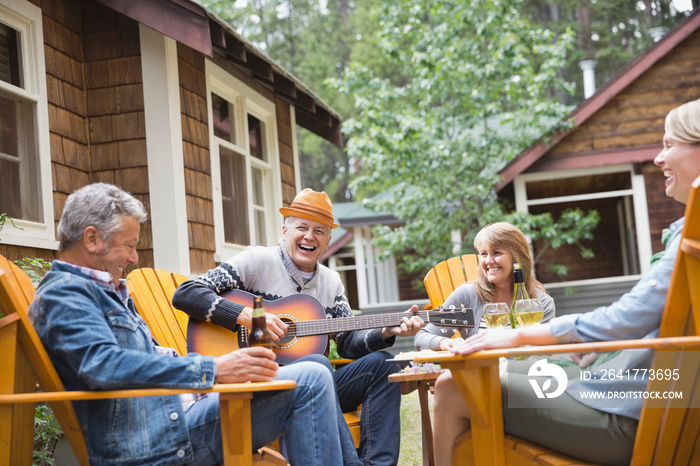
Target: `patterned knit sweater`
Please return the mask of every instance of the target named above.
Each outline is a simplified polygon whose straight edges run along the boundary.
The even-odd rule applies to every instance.
[[[318,263],[312,279],[305,283],[299,271],[287,252],[283,240],[275,247],[252,246],[196,279],[185,282],[176,291],[173,297],[173,305],[196,319],[205,321],[238,331],[237,319],[244,306],[230,301],[220,296],[223,292],[238,289],[262,296],[266,300],[271,301],[298,293],[308,294],[314,297],[321,303],[327,318],[353,318],[339,274]],[[338,333],[337,338],[339,356],[347,358],[359,358],[373,351],[384,349],[394,345],[395,337],[385,340],[381,336],[381,329],[373,329]]]

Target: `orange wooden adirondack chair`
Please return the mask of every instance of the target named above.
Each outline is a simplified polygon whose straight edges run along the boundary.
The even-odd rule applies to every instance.
[[[188,280],[186,276],[176,273],[169,273],[164,270],[148,268],[141,268],[133,271],[127,276],[127,284],[130,294],[139,313],[143,317],[157,341],[163,346],[175,348],[181,356],[187,353],[187,341],[186,343],[188,315],[172,306],[172,296],[179,285]],[[356,447],[359,447],[361,410],[343,414],[350,429]],[[342,359],[330,361],[332,365],[338,366],[352,362],[352,360]]]
[[[658,350],[653,358],[652,369],[678,369],[680,380],[651,380],[647,386],[647,391],[683,391],[683,398],[665,401],[662,406],[649,399],[645,400],[634,446],[632,465],[700,465],[700,408],[696,407],[700,397],[700,372],[697,352],[700,348],[700,214],[700,177],[695,181],[687,209],[683,235],[661,323],[659,338],[651,339],[544,346],[518,349],[481,351],[468,356],[418,357],[417,362],[438,362],[451,371],[461,393],[471,412],[471,429],[458,439],[453,451],[453,464],[466,465],[540,464],[561,465],[581,464],[581,462],[514,437],[504,435],[498,357],[582,352],[603,352],[637,348],[654,348]]]
[[[428,272],[423,280],[430,302],[424,306],[424,309],[435,309],[442,305],[452,292],[462,284],[468,281],[476,281],[478,278],[478,262],[476,254],[465,255],[453,257],[439,263]]]
[[[139,268],[129,273],[127,277],[127,286],[136,308],[150,329],[155,339],[163,346],[173,348],[181,355],[188,354],[186,342],[188,315],[172,306],[172,297],[177,287],[188,279],[184,275],[151,268]]]
[[[253,392],[295,388],[295,382],[282,380],[266,383],[215,384],[210,390],[170,389],[141,389],[102,391],[66,391],[40,340],[29,319],[27,312],[35,291],[30,279],[14,264],[0,255],[0,355],[0,372],[4,375],[0,380],[0,464],[17,465],[31,464],[33,445],[34,411],[36,402],[49,402],[79,463],[88,466],[88,455],[82,430],[70,400],[84,400],[104,398],[121,398],[138,396],[171,395],[189,392],[219,392],[225,465],[267,464],[279,464],[276,458],[258,453],[253,455],[250,416],[250,402]],[[36,392],[38,383],[41,392]]]

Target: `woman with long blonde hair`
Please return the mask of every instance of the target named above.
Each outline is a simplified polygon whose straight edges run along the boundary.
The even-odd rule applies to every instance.
[[[461,329],[459,338],[452,338],[439,327],[432,324],[425,325],[414,338],[414,344],[418,350],[428,349],[439,350],[446,350],[458,344],[479,331],[479,327],[485,328],[482,318],[485,303],[504,302],[510,307],[514,294],[513,263],[521,263],[525,286],[530,297],[539,299],[542,303],[544,312],[543,323],[555,316],[554,300],[546,293],[544,286],[532,275],[532,261],[527,240],[523,233],[514,225],[504,222],[488,224],[475,237],[474,246],[477,251],[479,260],[478,281],[465,283],[453,291],[445,302],[444,307],[463,305],[474,310],[475,320],[481,324],[473,329]]]

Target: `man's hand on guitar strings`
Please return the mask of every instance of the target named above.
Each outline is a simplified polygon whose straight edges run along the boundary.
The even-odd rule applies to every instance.
[[[287,324],[274,314],[267,312],[265,313],[267,329],[273,341],[278,342],[284,335],[288,329],[288,324]],[[253,310],[249,307],[245,307],[241,312],[238,317],[237,323],[244,326],[250,330],[252,329],[252,316]]]
[[[271,381],[277,374],[279,366],[275,361],[276,355],[269,349],[262,347],[249,347],[236,350],[216,358],[217,370],[217,375],[216,382],[221,383],[262,382]]]
[[[382,328],[382,338],[387,339],[393,336],[400,336],[404,337],[413,336],[420,330],[424,323],[423,319],[417,315],[418,307],[414,304],[409,310],[405,311],[406,317],[401,318],[401,324],[397,326],[387,327]]]

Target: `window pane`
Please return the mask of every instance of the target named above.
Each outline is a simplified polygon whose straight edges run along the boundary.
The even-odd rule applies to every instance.
[[[220,146],[220,158],[223,214],[224,220],[224,236],[227,243],[246,245],[250,244],[248,220],[244,157]]]
[[[11,217],[17,219],[22,217],[21,207],[20,180],[19,171],[20,165],[7,160],[0,159],[0,212],[6,213]]]
[[[266,245],[266,236],[267,234],[265,214],[264,211],[257,210],[255,211],[256,233],[256,245]]]
[[[40,191],[38,184],[39,173],[37,155],[35,147],[34,114],[35,107],[33,103],[13,100],[0,96],[0,161],[0,212],[5,212],[15,218],[33,221],[41,221],[41,211],[39,203]]]
[[[235,119],[234,105],[216,94],[212,93],[212,109],[214,129],[215,136],[226,140],[235,144],[236,143],[234,127]]]
[[[6,25],[0,24],[0,80],[14,85],[20,87],[20,75],[19,71],[17,33],[14,29],[10,28]]]
[[[19,141],[18,124],[18,102],[0,97],[0,154],[4,154],[19,157],[19,152],[18,145]]]
[[[263,174],[262,170],[255,168],[252,169],[253,191],[253,205],[264,208],[265,207],[264,190]]]
[[[594,240],[581,240],[580,245],[567,244],[555,250],[550,247],[542,240],[533,243],[534,256],[539,258],[536,265],[536,275],[538,280],[544,283],[554,283],[562,281],[573,281],[626,275],[624,263],[628,264],[629,273],[633,273],[632,264],[638,263],[638,254],[635,247],[633,252],[629,239],[625,217],[628,215],[634,225],[634,213],[622,211],[620,216],[620,208],[624,208],[623,197],[588,200],[571,203],[562,203],[533,206],[529,209],[532,214],[550,213],[556,220],[566,208],[579,208],[584,211],[597,210],[602,220],[593,232]],[[568,274],[564,277],[557,276],[548,266],[565,264],[569,266]],[[595,258],[590,260],[581,259],[579,246],[589,248],[595,253]]]
[[[267,160],[264,144],[264,134],[263,125],[261,121],[255,117],[249,114],[248,118],[249,138],[250,152],[252,156],[265,161]]]
[[[266,231],[265,204],[266,206],[264,191],[264,174],[261,169],[253,167],[252,169],[253,207],[255,211],[255,237],[257,245],[264,245],[266,241]]]

